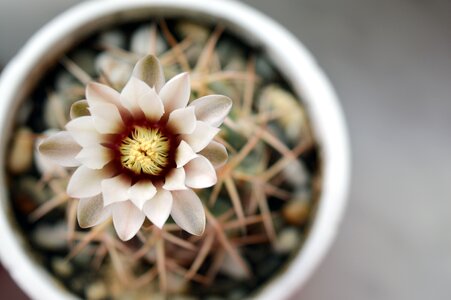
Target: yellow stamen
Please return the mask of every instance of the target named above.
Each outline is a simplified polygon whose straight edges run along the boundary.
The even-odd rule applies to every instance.
[[[119,149],[121,154],[121,162],[123,166],[137,174],[145,173],[151,175],[159,175],[168,164],[168,159],[170,147],[170,140],[158,129],[151,128],[135,127],[130,136],[123,139]]]

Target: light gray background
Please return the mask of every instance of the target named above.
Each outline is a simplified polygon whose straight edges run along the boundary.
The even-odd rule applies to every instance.
[[[317,300],[381,300],[450,299],[451,295],[451,149],[451,1],[423,0],[244,0],[248,3],[277,20],[295,34],[313,53],[332,81],[341,99],[348,123],[353,153],[353,174],[349,205],[337,239],[327,257],[308,284],[294,299]],[[78,0],[22,0],[8,1],[0,0],[0,64],[5,64],[30,35],[48,19]]]

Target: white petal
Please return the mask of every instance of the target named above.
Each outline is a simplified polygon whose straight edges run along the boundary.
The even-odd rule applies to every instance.
[[[196,153],[200,151],[206,147],[210,143],[214,137],[221,129],[211,126],[206,123],[201,121],[196,121],[196,127],[193,133],[185,135],[182,135],[182,139],[188,143]]]
[[[195,112],[197,119],[206,123],[212,126],[217,127],[221,125],[223,121],[230,111],[232,104],[232,100],[226,96],[218,95],[210,95],[198,99],[193,101],[190,105],[195,107]]]
[[[101,193],[101,181],[112,176],[112,169],[108,168],[104,168],[100,170],[93,170],[88,168],[84,166],[80,166],[73,174],[69,181],[67,188],[67,194],[74,198],[86,198],[95,196]]]
[[[106,164],[112,160],[114,156],[114,154],[112,150],[103,146],[99,144],[94,144],[96,145],[91,145],[83,148],[76,157],[77,160],[89,168],[94,169],[99,169],[103,168]]]
[[[72,137],[68,131],[62,131],[57,133],[50,136],[41,142],[38,147],[40,153],[44,156],[50,159],[56,163],[62,166],[67,167],[73,167],[81,165],[75,158],[77,154],[81,151],[81,147]]]
[[[119,133],[124,128],[124,124],[122,118],[116,105],[109,103],[100,103],[96,103],[90,104],[89,110],[91,112],[95,127],[100,133],[105,134],[112,134]]]
[[[174,220],[181,228],[190,233],[196,235],[202,235],[204,231],[206,222],[205,217],[205,213],[202,202],[196,194],[191,190],[186,190],[184,191],[176,191],[172,192],[173,200],[171,215]]]
[[[212,141],[201,151],[198,153],[200,154],[208,159],[216,169],[224,165],[228,158],[228,154],[226,149],[224,145],[215,141]]]
[[[129,189],[131,185],[131,181],[129,177],[122,174],[112,178],[105,179],[101,182],[101,187],[105,206],[115,203],[121,202],[125,201],[129,199],[128,193],[128,189]]]
[[[190,81],[188,73],[181,73],[170,80],[164,85],[159,94],[159,95],[162,100],[166,112],[171,112],[176,109],[186,107],[190,97]]]
[[[189,107],[187,108],[183,108],[177,109],[171,112],[169,116],[167,127],[175,134],[191,134],[194,130],[196,126],[196,118],[194,112],[194,107]]]
[[[141,180],[139,181],[129,188],[128,192],[128,196],[129,198],[139,209],[143,209],[143,204],[154,196],[156,192],[156,189],[150,180]]]
[[[86,90],[86,97],[90,107],[93,103],[109,103],[114,105],[121,111],[125,111],[120,101],[120,95],[117,91],[110,87],[106,85],[94,82],[92,82],[87,85]]]
[[[103,202],[103,198],[101,194],[91,198],[84,198],[79,201],[77,213],[77,217],[79,224],[81,228],[87,228],[95,226],[103,222],[110,217],[111,213],[110,207],[104,208]]]
[[[160,120],[164,113],[164,107],[161,100],[153,88],[149,88],[145,94],[141,95],[138,99],[138,104],[140,108],[148,120],[156,122]]]
[[[145,83],[137,78],[132,76],[127,83],[120,95],[120,99],[123,106],[127,108],[136,119],[142,115],[142,111],[138,103],[138,99],[141,97],[145,97],[145,95],[151,92],[151,88]]]
[[[44,175],[44,177],[46,176],[59,177],[63,176],[63,177],[67,176],[67,171],[64,167],[50,159],[40,153],[37,147],[34,153],[35,165],[40,174]]]
[[[172,208],[173,200],[171,192],[167,191],[163,189],[159,189],[154,197],[146,202],[144,206],[143,211],[149,220],[157,227],[162,228],[169,216]]]
[[[202,156],[198,156],[198,157],[194,159],[187,163],[184,167],[186,175],[185,183],[188,187],[195,188],[204,188],[213,186],[217,181],[216,171],[210,162],[206,158]]]
[[[127,241],[134,237],[137,233],[141,227],[145,219],[145,215],[130,201],[115,203],[112,207],[113,223],[116,231],[119,237],[123,241]]]
[[[176,164],[178,168],[182,167],[191,160],[198,156],[197,155],[193,150],[186,142],[182,140],[176,150],[175,157]]]
[[[70,112],[70,118],[73,119],[84,116],[88,116],[90,115],[88,107],[88,103],[87,100],[80,100],[75,102],[71,105]]]
[[[165,83],[165,81],[163,69],[159,61],[156,57],[152,55],[148,55],[139,60],[135,66],[133,72],[133,76],[134,76],[143,81],[158,92],[159,92],[162,87]]]
[[[173,190],[182,190],[186,189],[185,182],[185,172],[183,168],[174,168],[167,174],[165,179],[165,183],[163,186],[164,189],[172,191]]]
[[[90,116],[86,116],[82,117],[76,118],[66,124],[66,128],[76,142],[83,146],[88,146],[98,144],[106,141],[106,136],[99,133],[95,128],[93,118]]]

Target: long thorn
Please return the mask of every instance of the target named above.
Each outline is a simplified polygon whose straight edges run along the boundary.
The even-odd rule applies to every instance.
[[[186,279],[191,279],[197,272],[204,262],[210,252],[215,238],[213,233],[209,232],[206,236],[203,243],[201,248],[192,264],[188,272],[185,276]]]
[[[247,67],[247,80],[245,81],[245,85],[244,92],[242,108],[241,112],[243,117],[248,117],[251,113],[253,100],[254,96],[255,86],[255,58],[253,55],[249,60]]]
[[[210,61],[212,57],[217,43],[223,31],[223,27],[221,26],[217,26],[214,31],[210,36],[198,59],[197,63],[194,70],[201,73],[205,72],[207,67],[210,65]]]
[[[191,243],[167,232],[164,232],[163,230],[162,234],[163,238],[169,242],[170,242],[183,248],[192,251],[197,251],[197,247]]]
[[[241,228],[244,233],[246,231],[245,222],[245,218],[244,211],[239,194],[238,193],[236,186],[233,180],[230,176],[227,176],[224,180],[225,185],[226,189],[228,192],[234,208],[237,217],[241,224]]]
[[[218,240],[218,241],[222,246],[229,254],[234,261],[242,267],[248,277],[252,276],[251,275],[251,272],[248,266],[239,253],[236,248],[234,248],[228,239],[225,233],[222,229],[220,224],[217,221],[214,216],[210,213],[208,209],[206,209],[206,216],[210,224],[214,229],[217,234],[216,236]]]
[[[164,294],[166,294],[167,290],[167,279],[166,260],[166,256],[164,246],[164,240],[161,238],[157,241],[156,246],[157,267],[159,276],[159,285],[160,291]]]
[[[51,199],[47,201],[30,214],[29,219],[31,222],[35,222],[40,219],[54,209],[63,204],[67,202],[70,198],[71,197],[68,197],[66,193],[62,193],[64,194],[58,194],[56,195]]]
[[[77,79],[83,84],[86,85],[90,82],[92,81],[92,79],[90,75],[74,62],[68,58],[67,57],[63,57],[61,61],[62,65]]]
[[[178,61],[184,70],[184,71],[189,72],[191,69],[187,58],[184,52],[180,49],[179,44],[175,38],[170,31],[165,21],[161,20],[160,24],[161,30],[166,39],[174,50],[175,53],[177,54],[176,57]]]

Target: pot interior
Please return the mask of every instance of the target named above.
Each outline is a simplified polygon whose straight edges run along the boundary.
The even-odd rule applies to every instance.
[[[294,91],[287,75],[267,52],[267,47],[245,29],[229,21],[196,11],[163,7],[141,8],[102,16],[73,28],[70,33],[49,43],[44,55],[35,60],[11,103],[10,125],[11,133],[7,149],[7,184],[12,210],[11,221],[17,224],[29,255],[71,293],[82,298],[93,297],[96,292],[108,298],[116,298],[133,293],[140,295],[154,295],[162,293],[157,278],[144,287],[138,285],[132,292],[126,286],[115,265],[115,253],[108,250],[99,262],[95,259],[104,246],[102,241],[95,240],[84,246],[83,250],[74,252],[89,232],[79,228],[75,221],[76,203],[74,199],[55,200],[60,194],[54,191],[63,188],[68,175],[54,174],[50,178],[44,178],[43,168],[37,161],[35,148],[38,139],[46,136],[49,130],[63,130],[65,120],[58,119],[60,111],[67,120],[71,102],[84,98],[84,86],[81,78],[85,74],[98,81],[102,55],[121,64],[132,66],[134,58],[143,53],[129,54],[133,38],[144,27],[155,26],[163,48],[155,50],[162,61],[167,61],[165,72],[168,79],[183,70],[184,59],[194,76],[208,80],[203,73],[196,73],[197,59],[209,44],[213,45],[213,57],[209,61],[207,75],[228,78],[205,84],[207,91],[225,94],[234,100],[234,106],[240,106],[231,117],[238,125],[247,97],[251,102],[248,108],[253,117],[265,118],[265,113],[283,112],[281,116],[270,116],[262,128],[268,133],[267,140],[261,140],[238,169],[257,178],[287,155],[296,153],[296,157],[265,185],[263,197],[266,203],[252,203],[255,186],[243,179],[236,179],[236,185],[252,225],[242,231],[236,229],[227,232],[232,243],[250,271],[247,275],[219,241],[215,242],[209,255],[197,272],[197,276],[184,281],[191,266],[179,260],[179,268],[169,268],[171,274],[167,279],[175,286],[183,282],[183,286],[168,290],[169,295],[185,294],[202,299],[215,296],[231,299],[255,296],[262,287],[281,274],[293,258],[298,255],[313,223],[322,187],[322,166],[319,147],[303,97]],[[223,138],[238,152],[244,148],[249,139],[225,125]],[[156,266],[149,257],[129,265],[136,281]],[[230,194],[225,187],[220,193],[221,203],[210,208],[219,216],[233,210]],[[137,239],[125,245],[131,252],[138,251],[146,243]],[[222,250],[223,256],[215,276],[210,275]],[[124,83],[120,77],[112,86],[120,91]],[[209,190],[203,194],[206,206],[213,190]],[[194,90],[193,96],[203,96],[203,90]],[[177,232],[179,238],[190,239],[185,233]],[[119,255],[127,265],[126,251]],[[201,241],[196,245],[201,249],[205,242]],[[109,288],[113,282],[120,288]],[[262,219],[254,223],[252,216]],[[56,206],[49,209],[50,200]],[[236,222],[236,214],[231,213],[232,217]],[[77,67],[84,71],[77,74]]]

